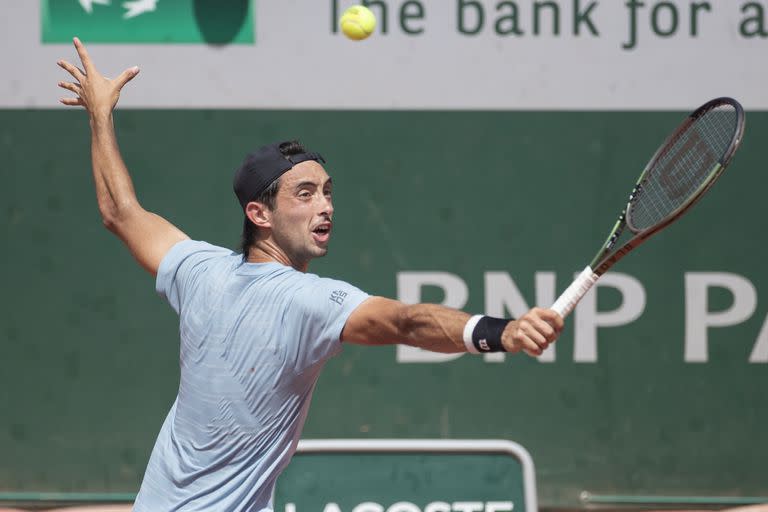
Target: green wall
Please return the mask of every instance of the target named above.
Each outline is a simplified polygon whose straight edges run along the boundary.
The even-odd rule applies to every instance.
[[[645,287],[648,301],[643,316],[629,326],[601,329],[597,363],[574,363],[572,318],[559,342],[556,363],[543,363],[517,355],[500,364],[469,356],[441,364],[397,364],[394,348],[349,347],[328,365],[318,385],[304,438],[506,438],[526,446],[536,463],[541,506],[575,505],[582,490],[605,494],[768,495],[767,365],[746,362],[765,318],[765,272],[764,141],[768,132],[768,113],[749,113],[745,141],[731,168],[693,213],[621,262],[614,270],[637,277]],[[535,271],[556,271],[559,290],[586,264],[613,221],[635,178],[664,136],[681,120],[682,113],[167,111],[119,111],[115,116],[120,143],[143,206],[168,218],[192,237],[235,248],[242,220],[231,190],[231,175],[246,152],[263,143],[295,136],[326,157],[335,186],[336,227],[330,255],[312,266],[310,271],[347,280],[371,293],[395,297],[398,271],[443,271],[457,275],[469,285],[468,312],[484,309],[483,274],[490,271],[507,272],[532,304]],[[156,434],[175,395],[178,379],[177,318],[155,293],[152,278],[139,268],[117,240],[101,226],[91,184],[88,122],[83,112],[0,110],[0,290],[0,491],[136,492]],[[683,363],[685,272],[732,272],[748,278],[759,293],[756,314],[740,325],[709,330],[709,363]],[[711,292],[712,309],[727,309],[732,297],[725,290]],[[607,288],[598,301],[602,310],[615,307],[620,299]],[[442,301],[441,290],[427,288],[423,300]]]

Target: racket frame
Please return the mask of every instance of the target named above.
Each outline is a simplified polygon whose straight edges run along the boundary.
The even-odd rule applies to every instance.
[[[599,278],[621,259],[652,236],[679,218],[703,196],[727,167],[742,141],[745,125],[745,118],[743,108],[738,101],[728,97],[720,97],[709,101],[698,108],[683,121],[672,134],[665,139],[643,170],[630,193],[627,203],[600,249],[590,263],[553,304],[552,308],[564,317],[570,313],[584,294],[590,289]],[[662,220],[650,227],[639,231],[628,241],[612,252],[611,251],[627,226],[627,213],[637,197],[642,191],[642,184],[647,174],[656,164],[678,137],[685,131],[700,117],[717,106],[726,104],[733,106],[736,113],[736,129],[727,150],[714,166],[705,180],[691,196]]]

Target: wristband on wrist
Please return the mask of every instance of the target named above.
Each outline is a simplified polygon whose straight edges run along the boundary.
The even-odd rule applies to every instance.
[[[469,319],[464,328],[463,335],[463,340],[468,352],[475,353],[500,352],[505,352],[501,339],[502,334],[506,326],[511,320],[491,317],[482,315],[475,315]]]

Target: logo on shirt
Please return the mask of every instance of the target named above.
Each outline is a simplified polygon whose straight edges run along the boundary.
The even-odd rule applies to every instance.
[[[348,294],[347,292],[340,290],[335,290],[337,291],[333,291],[330,297],[330,301],[337,303],[338,305],[342,305],[344,301]]]

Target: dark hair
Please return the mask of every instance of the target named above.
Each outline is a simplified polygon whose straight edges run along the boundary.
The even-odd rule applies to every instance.
[[[258,228],[246,216],[244,221],[240,247],[244,260],[247,259],[250,249],[255,243],[258,232]],[[278,177],[257,197],[253,201],[261,203],[271,210],[274,210],[276,206],[276,198],[280,184],[280,178]],[[280,152],[285,156],[291,156],[307,152],[298,140],[294,140],[284,142],[279,145]]]

